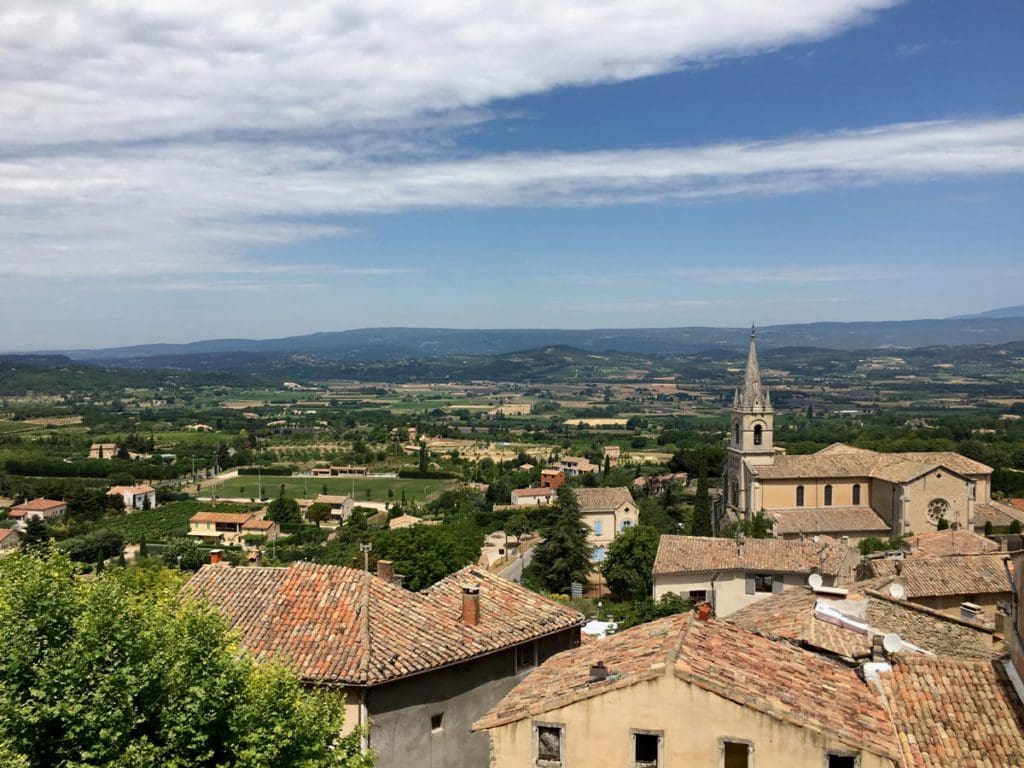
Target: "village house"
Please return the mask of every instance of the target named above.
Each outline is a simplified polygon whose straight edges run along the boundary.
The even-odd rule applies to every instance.
[[[557,468],[563,472],[565,476],[571,476],[573,477],[585,474],[591,474],[599,472],[601,467],[591,462],[585,457],[563,456],[556,464]]]
[[[911,556],[902,560],[884,559],[866,560],[861,567],[861,575],[867,579],[881,578],[892,584],[898,584],[897,589],[906,599],[949,615],[960,616],[988,624],[999,621],[999,614],[1009,615],[1012,598],[1012,583],[1008,565],[1009,556],[1003,553],[936,556]]]
[[[260,537],[260,544],[272,542],[280,538],[280,527],[277,523],[250,513],[211,512],[199,512],[189,520],[190,529],[188,536],[231,546],[249,547],[248,537]]]
[[[727,622],[774,639],[782,639],[855,666],[877,657],[879,641],[888,635],[898,636],[901,652],[913,654],[939,654],[964,658],[996,659],[1005,653],[1005,643],[991,626],[947,615],[891,595],[887,589],[871,589],[863,582],[849,585],[849,589],[796,587],[751,604],[731,614]]]
[[[525,506],[548,505],[552,503],[556,495],[556,491],[548,487],[541,487],[537,488],[531,488],[515,489],[511,491],[511,500],[512,506]]]
[[[203,423],[195,423],[191,424],[185,425],[184,429],[188,431],[203,432],[209,433],[214,431],[214,428],[210,425]]]
[[[723,501],[718,505],[717,526],[763,513],[774,522],[776,536],[794,538],[800,535],[826,534],[835,537],[847,536],[855,544],[867,536],[898,535],[936,531],[942,522],[968,530],[983,529],[986,520],[1009,518],[1010,507],[991,500],[992,468],[954,452],[921,452],[881,453],[837,443],[810,455],[787,455],[773,446],[774,411],[768,389],[763,386],[752,332],[743,386],[735,392],[723,485]]]
[[[331,517],[337,522],[344,522],[348,520],[355,506],[355,499],[347,495],[340,495],[320,494],[316,498],[314,503],[323,504],[327,504],[331,509]]]
[[[902,545],[903,552],[907,557],[918,556],[945,556],[963,554],[980,554],[1000,551],[1000,544],[968,530],[949,529],[940,531],[934,531],[908,537],[903,540]]]
[[[476,567],[466,567],[418,594],[394,585],[393,564],[380,560],[377,575],[345,567],[298,563],[286,568],[205,566],[186,584],[186,593],[205,596],[227,616],[243,645],[261,659],[270,657],[292,663],[306,685],[334,689],[346,702],[346,727],[368,726],[368,747],[377,754],[377,768],[488,768],[488,740],[485,734],[472,733],[469,727],[507,694],[525,675],[554,654],[578,645],[584,617],[575,611]]]
[[[649,494],[654,495],[664,493],[673,483],[679,483],[685,487],[689,480],[688,472],[678,472],[652,476],[642,476],[635,478],[632,482],[632,486],[639,490],[646,490]]]
[[[540,482],[541,486],[555,490],[564,485],[566,480],[565,473],[559,469],[549,468],[541,469],[540,478]]]
[[[8,518],[24,523],[34,517],[49,522],[60,518],[67,512],[67,504],[63,501],[41,498],[37,498],[14,506],[10,510]]]
[[[93,443],[90,447],[88,458],[93,459],[97,459],[110,460],[115,458],[117,453],[117,443]]]
[[[841,542],[823,537],[819,540],[789,541],[775,539],[723,538],[663,535],[660,540],[653,568],[653,597],[657,601],[670,592],[695,603],[710,602],[718,618],[725,617],[752,603],[804,585],[811,574],[819,574],[824,586],[834,587],[852,579],[854,566],[859,558],[856,552]]]
[[[492,768],[603,766],[659,768],[682,766],[716,766],[720,768],[895,768],[900,758],[897,735],[880,696],[852,670],[787,643],[777,642],[726,623],[689,613],[673,616],[634,627],[553,657],[534,671],[473,727],[491,735]]]
[[[346,465],[344,466],[315,467],[310,470],[310,474],[315,477],[363,476],[368,475],[368,468],[365,466],[352,466]]]
[[[0,528],[0,556],[8,554],[18,549],[21,543],[21,534],[14,528]]]
[[[611,445],[603,447],[603,456],[609,467],[617,467],[620,463],[622,455],[621,447],[617,445]]]
[[[592,562],[599,563],[605,559],[607,548],[622,531],[638,524],[639,510],[629,490],[623,486],[609,488],[577,488],[575,492],[580,508],[582,521],[591,529],[587,540],[592,548]]]
[[[122,498],[126,510],[138,510],[156,507],[156,491],[151,485],[136,485],[134,486],[113,486],[107,491],[107,496],[118,496]]]

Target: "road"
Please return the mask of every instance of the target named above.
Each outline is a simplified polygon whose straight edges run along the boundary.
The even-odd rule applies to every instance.
[[[524,568],[530,564],[533,555],[534,547],[530,547],[522,556],[517,558],[498,574],[503,578],[513,581],[520,582]]]

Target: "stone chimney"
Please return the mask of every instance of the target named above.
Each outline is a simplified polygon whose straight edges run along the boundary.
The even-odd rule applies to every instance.
[[[741,560],[744,556],[745,544],[745,536],[743,532],[739,532],[736,539],[737,545],[737,550],[738,556]]]
[[[377,561],[376,568],[376,573],[379,578],[389,583],[392,583],[394,579],[394,565],[393,561],[382,559]]]
[[[462,603],[462,622],[467,626],[477,626],[480,618],[479,593],[479,586],[475,585],[463,586]]]
[[[609,673],[607,668],[603,661],[599,661],[590,666],[590,682],[599,682],[607,679]]]
[[[211,549],[209,557],[209,561],[211,565],[217,565],[223,563],[223,551],[220,549]]]

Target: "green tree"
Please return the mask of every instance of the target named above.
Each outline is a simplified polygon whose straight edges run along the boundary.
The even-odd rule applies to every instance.
[[[614,539],[609,548],[601,569],[610,590],[619,598],[637,601],[646,599],[652,594],[653,582],[652,572],[660,538],[660,534],[657,529],[645,526],[636,526],[627,529]]]
[[[698,470],[698,480],[694,508],[694,514],[692,528],[692,534],[696,536],[709,536],[713,535],[712,512],[712,505],[708,485],[706,460],[701,459]]]
[[[426,443],[425,441],[420,441],[419,452],[419,473],[426,473],[429,468],[429,455]]]
[[[25,531],[23,538],[23,546],[30,550],[44,545],[50,540],[51,536],[49,526],[45,523],[41,517],[34,515],[28,518]]]
[[[329,504],[318,502],[310,505],[306,511],[306,519],[316,523],[318,527],[324,522],[331,519],[331,508]]]
[[[186,538],[178,538],[170,541],[163,549],[161,553],[161,559],[167,566],[189,571],[196,571],[207,562],[207,553],[196,542]]]
[[[437,526],[417,526],[401,529],[380,531],[373,539],[373,553],[375,557],[394,561],[395,572],[405,575],[403,585],[414,592],[424,589],[463,567],[477,561],[485,535],[469,520],[460,520],[453,523]]]
[[[9,556],[0,563],[0,642],[5,651],[0,657],[0,760],[4,766],[71,768],[138,768],[157,765],[172,768],[366,768],[372,762],[359,751],[360,732],[339,738],[345,703],[335,694],[304,691],[297,674],[277,665],[259,665],[237,650],[225,620],[198,600],[179,600],[180,578],[160,568],[112,569],[92,580],[79,580],[69,559],[52,551],[45,557]]]
[[[537,545],[530,567],[531,578],[535,578],[545,590],[555,593],[568,593],[572,582],[585,582],[593,569],[591,564],[592,548],[587,540],[589,529],[582,521],[579,504],[575,492],[566,485],[558,489],[556,501],[552,509],[552,523],[543,530],[544,541]]]
[[[145,536],[143,533],[140,537],[138,554],[140,558],[147,558],[149,554],[148,547]]]
[[[301,517],[298,502],[293,498],[281,495],[268,505],[266,517],[271,520],[280,524],[290,524],[300,522]]]

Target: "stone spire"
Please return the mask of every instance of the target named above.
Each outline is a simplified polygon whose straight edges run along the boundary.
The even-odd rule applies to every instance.
[[[755,341],[756,330],[752,325],[747,365],[745,372],[743,388],[739,400],[740,407],[746,410],[771,410],[771,406],[767,391],[762,386]]]

